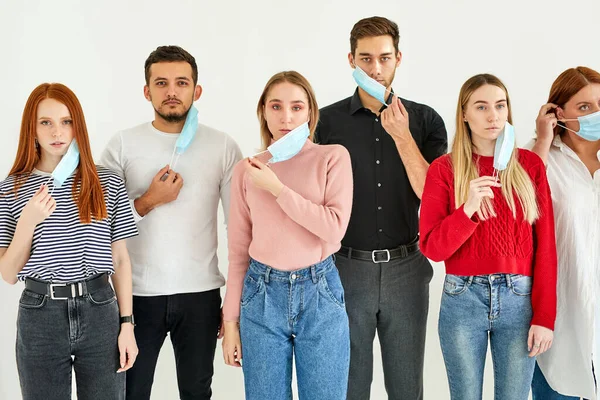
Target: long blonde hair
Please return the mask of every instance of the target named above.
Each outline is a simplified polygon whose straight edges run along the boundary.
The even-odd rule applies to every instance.
[[[455,203],[457,208],[467,201],[470,181],[479,177],[477,166],[473,160],[473,150],[472,133],[468,124],[464,119],[465,110],[473,92],[485,85],[493,85],[502,89],[506,94],[508,113],[508,122],[512,124],[512,118],[510,101],[506,87],[497,77],[489,74],[480,74],[472,77],[463,84],[459,96],[456,114],[456,132],[453,142],[451,155],[454,177]],[[528,223],[532,224],[539,217],[539,210],[537,205],[535,188],[529,176],[519,162],[516,156],[517,152],[513,149],[507,168],[499,173],[502,194],[512,212],[514,218],[516,218],[517,205],[515,201],[516,196],[524,216]],[[492,202],[488,197],[482,200],[481,214],[486,219],[492,216],[496,216]]]
[[[259,121],[262,146],[262,150],[265,150],[271,143],[273,137],[268,128],[267,122],[264,113],[264,108],[269,92],[273,86],[282,83],[287,82],[300,87],[304,90],[307,96],[310,110],[309,115],[309,128],[310,134],[308,139],[312,142],[319,118],[319,108],[313,88],[305,77],[296,71],[282,71],[272,76],[265,86],[258,102],[256,111]]]

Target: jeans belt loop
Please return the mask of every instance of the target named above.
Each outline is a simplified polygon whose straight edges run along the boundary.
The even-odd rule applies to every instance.
[[[272,268],[268,267],[266,268],[265,277],[265,283],[269,284],[269,277],[271,269]]]
[[[316,273],[316,266],[314,265],[312,265],[310,269],[311,273],[312,280],[315,285],[318,281]]]

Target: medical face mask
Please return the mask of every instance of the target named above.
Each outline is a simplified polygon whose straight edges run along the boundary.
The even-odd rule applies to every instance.
[[[387,91],[386,87],[381,84],[377,81],[372,78],[358,66],[355,66],[353,73],[353,77],[358,86],[371,96],[381,102],[382,104],[387,105],[386,100],[388,91]]]
[[[558,125],[568,130],[573,132],[584,139],[590,141],[595,141],[600,140],[600,111],[584,116],[578,117],[575,119],[565,119],[562,121],[573,121],[577,120],[579,122],[580,128],[577,132],[559,123]]]
[[[494,161],[493,165],[494,169],[494,173],[499,172],[506,169],[511,157],[515,144],[515,138],[514,127],[507,121],[505,125],[503,130],[499,136],[496,141],[494,155]]]
[[[79,151],[78,146],[75,139],[73,139],[66,153],[62,158],[51,174],[51,178],[54,182],[54,186],[52,190],[56,187],[60,188],[64,183],[69,176],[71,176],[78,166],[79,165],[80,155]]]
[[[310,134],[308,123],[307,121],[294,129],[281,138],[270,145],[267,149],[272,156],[268,163],[274,163],[289,160],[300,152]]]
[[[305,122],[294,129],[281,138],[270,145],[266,150],[256,154],[253,157],[260,155],[268,151],[272,156],[268,163],[275,163],[289,160],[300,152],[310,134],[308,122]]]
[[[195,136],[198,128],[198,111],[192,104],[187,114],[185,123],[179,136],[177,139],[169,165],[170,169],[174,170],[179,158],[187,149],[189,147]],[[168,177],[168,173],[166,173],[161,177],[161,181],[165,181]]]
[[[180,155],[184,153],[190,145],[194,138],[196,134],[198,126],[198,111],[192,104],[189,110],[182,130],[176,142],[173,155],[171,160],[170,167],[171,169],[175,169],[175,167]]]

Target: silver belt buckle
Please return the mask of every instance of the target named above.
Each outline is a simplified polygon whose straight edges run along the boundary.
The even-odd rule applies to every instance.
[[[390,253],[388,249],[385,249],[381,250],[376,250],[372,251],[372,259],[373,263],[377,263],[388,262],[390,261]],[[375,257],[376,252],[385,252],[387,256],[387,259],[385,260],[377,261]]]
[[[50,298],[53,300],[68,300],[68,297],[56,297],[54,292],[54,288],[57,287],[66,287],[69,285],[65,284],[50,284]]]

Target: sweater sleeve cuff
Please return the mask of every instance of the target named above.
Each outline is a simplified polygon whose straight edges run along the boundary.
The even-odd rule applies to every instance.
[[[279,205],[286,204],[292,199],[292,191],[288,187],[284,185],[279,195],[276,199],[276,201]]]
[[[465,228],[470,231],[478,225],[480,222],[476,212],[470,219],[467,215],[464,210],[464,203],[456,210],[456,214],[458,214],[457,218],[457,222],[461,225],[462,228]]]
[[[554,331],[555,319],[543,313],[538,312],[538,313],[534,312],[534,315],[531,322],[531,325],[535,325],[542,326],[551,330]]]

